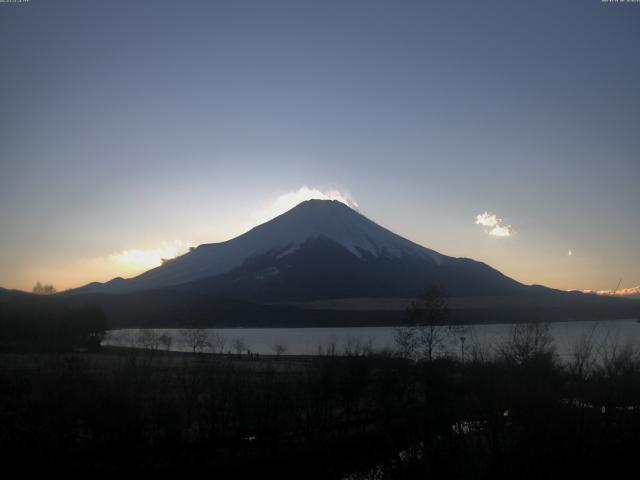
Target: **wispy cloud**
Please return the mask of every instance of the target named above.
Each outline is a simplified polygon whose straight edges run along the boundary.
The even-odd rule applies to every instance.
[[[283,213],[304,201],[313,199],[328,200],[337,200],[355,209],[359,208],[357,202],[352,198],[350,194],[334,189],[324,191],[316,188],[311,188],[307,186],[301,186],[298,190],[280,195],[276,199],[271,207],[272,211]]]
[[[304,201],[313,199],[326,200],[336,200],[341,202],[358,211],[359,206],[353,197],[347,192],[335,189],[329,189],[323,190],[306,186],[302,186],[296,190],[282,194],[275,198],[271,204],[253,214],[248,226],[250,228],[265,222],[282,214]]]
[[[484,227],[485,232],[490,235],[500,237],[509,237],[513,235],[514,231],[511,225],[506,223],[494,213],[490,213],[486,211],[485,212],[477,215],[475,223]]]

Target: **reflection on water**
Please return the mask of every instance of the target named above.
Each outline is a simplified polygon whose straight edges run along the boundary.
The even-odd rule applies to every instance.
[[[338,355],[350,350],[369,348],[376,350],[394,347],[395,327],[346,327],[342,328],[253,328],[205,329],[206,339],[196,349],[200,351],[227,352],[248,351],[264,355],[278,352],[291,355],[312,355],[334,351]],[[613,344],[640,346],[640,324],[635,320],[612,320],[606,321],[557,322],[549,325],[556,350],[561,357],[571,356],[575,343],[589,337],[596,348],[605,348]],[[194,351],[193,335],[188,335],[184,329],[158,329],[153,331],[155,338],[170,338],[169,342],[153,342],[148,331],[137,329],[111,330],[103,342],[104,346],[141,347],[146,344],[164,350],[168,345],[171,351]],[[461,349],[461,337],[465,338],[464,344],[467,351],[477,347],[490,351],[507,339],[511,324],[490,324],[464,327],[464,331],[457,331],[447,336],[446,352],[459,356]]]

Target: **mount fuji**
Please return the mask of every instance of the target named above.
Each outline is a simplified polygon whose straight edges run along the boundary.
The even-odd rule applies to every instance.
[[[425,285],[440,284],[450,296],[492,295],[497,296],[522,294],[529,288],[507,277],[483,263],[468,259],[449,257],[414,243],[380,226],[341,202],[328,200],[308,200],[285,213],[229,241],[202,245],[181,256],[131,279],[118,278],[105,283],[93,283],[68,293],[100,293],[121,294],[167,288],[196,291],[250,300],[312,300],[351,297],[380,297],[415,296]]]

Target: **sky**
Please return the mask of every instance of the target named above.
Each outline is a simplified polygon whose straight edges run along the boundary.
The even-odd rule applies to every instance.
[[[450,256],[480,259],[521,282],[563,289],[607,290],[640,286],[640,2],[612,3],[599,0],[481,1],[255,1],[29,0],[0,4],[0,287],[30,290],[37,281],[52,284],[59,290],[141,272],[196,245],[227,240],[306,198],[338,198],[350,203],[374,221],[411,240]]]

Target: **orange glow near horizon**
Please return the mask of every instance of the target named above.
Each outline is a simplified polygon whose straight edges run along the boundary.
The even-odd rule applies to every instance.
[[[30,291],[37,281],[54,285],[58,291],[74,288],[96,281],[104,282],[116,277],[130,278],[161,265],[163,259],[171,259],[188,252],[190,248],[203,243],[229,240],[285,212],[308,199],[338,200],[357,210],[359,205],[347,192],[334,189],[325,190],[306,186],[297,189],[275,196],[260,208],[239,215],[245,222],[227,221],[219,225],[216,231],[205,230],[193,237],[195,241],[175,240],[124,249],[110,253],[100,253],[92,257],[76,258],[63,263],[40,263],[12,271],[11,282],[0,282],[0,287]],[[435,242],[433,238],[411,230],[411,224],[408,232],[406,228],[396,231],[401,235],[449,256],[466,256],[489,264],[511,278],[526,284],[542,284],[552,288],[588,291],[600,294],[611,294],[602,280],[595,275],[582,274],[576,278],[567,271],[567,265],[558,271],[548,270],[537,264],[534,258],[518,255],[519,243],[513,243],[506,247],[502,244],[498,250],[491,250],[493,244],[485,243],[485,251],[471,251],[468,244],[451,245]],[[501,221],[496,215],[486,212],[477,216],[475,223],[487,228],[502,228]],[[577,261],[573,250],[558,250],[558,260]],[[640,295],[640,286],[619,290],[616,295],[623,296]],[[488,232],[492,236],[511,236],[513,232],[509,224],[504,235],[488,231],[477,234],[481,236]],[[473,237],[469,231],[471,246],[482,245],[479,237]],[[396,230],[383,220],[379,222],[382,226]],[[222,234],[222,227],[227,233]]]

